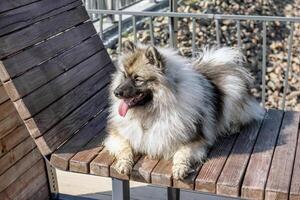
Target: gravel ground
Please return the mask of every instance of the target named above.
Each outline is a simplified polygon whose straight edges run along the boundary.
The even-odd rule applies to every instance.
[[[245,0],[207,0],[203,1],[193,0],[185,0],[179,2],[178,12],[195,13],[215,13],[230,14],[253,15],[284,16],[300,16],[300,0],[275,0],[271,1]],[[266,107],[271,108],[281,108],[282,102],[284,79],[285,72],[287,68],[287,57],[288,39],[290,32],[290,25],[283,22],[267,22],[267,57],[266,92]],[[256,80],[252,90],[254,95],[260,100],[261,94],[261,84],[262,74],[261,70],[262,62],[262,26],[261,22],[251,21],[241,21],[242,50],[246,56],[247,60],[246,66],[252,73]],[[288,81],[288,85],[286,103],[286,109],[300,111],[300,23],[295,24],[292,54],[292,61]],[[201,19],[196,21],[196,45],[197,49],[207,46],[216,45],[216,40],[215,23],[210,20]],[[178,20],[178,32],[177,36],[179,52],[185,56],[191,57],[192,53],[192,20],[188,18],[182,18]],[[227,20],[220,20],[220,36],[222,46],[237,46],[237,34],[235,21]],[[169,42],[168,23],[168,19],[164,17],[155,17],[153,23],[154,27],[155,45],[168,46]],[[150,43],[149,23],[145,21],[137,33],[138,40],[142,43]],[[122,38],[134,40],[132,33],[125,33]],[[116,57],[116,49],[108,49],[114,60]]]

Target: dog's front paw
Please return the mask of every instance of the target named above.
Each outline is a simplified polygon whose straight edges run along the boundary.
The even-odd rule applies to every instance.
[[[131,160],[127,159],[118,159],[116,165],[115,164],[115,169],[116,169],[118,173],[122,174],[129,175],[130,171],[131,173],[133,162]]]
[[[193,170],[189,165],[185,164],[174,164],[172,169],[173,173],[173,178],[177,179],[181,179],[181,180],[188,176],[190,173],[194,172],[194,168]]]

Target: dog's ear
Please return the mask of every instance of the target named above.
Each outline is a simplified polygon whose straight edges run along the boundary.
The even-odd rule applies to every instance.
[[[163,58],[162,56],[154,46],[149,46],[146,50],[145,55],[148,60],[150,64],[157,66],[159,69],[163,69],[164,64],[163,62]]]
[[[126,53],[131,53],[135,51],[136,49],[136,45],[132,42],[128,40],[124,41],[122,45],[123,48],[123,52]]]

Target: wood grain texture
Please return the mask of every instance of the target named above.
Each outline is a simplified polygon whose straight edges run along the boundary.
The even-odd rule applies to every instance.
[[[25,121],[26,126],[30,130],[30,134],[35,138],[43,134],[48,130],[55,124],[61,120],[97,92],[104,87],[107,87],[108,82],[110,77],[108,76],[112,69],[108,66],[98,72],[86,81],[84,82],[73,90],[51,105],[46,109],[42,111],[33,117]]]
[[[289,199],[292,200],[300,200],[300,138],[299,136],[300,132],[300,128],[299,126],[298,135],[297,147],[296,154],[293,169],[292,179],[290,188],[290,192]]]
[[[0,158],[8,152],[17,145],[19,144],[27,138],[29,137],[29,134],[25,126],[23,125],[22,125],[17,128],[9,133],[9,134],[4,137],[0,139]]]
[[[61,147],[53,153],[52,152],[50,161],[55,167],[60,169],[63,170],[68,170],[69,168],[69,160],[78,152],[93,138],[98,134],[104,132],[101,132],[104,128],[106,124],[107,113],[106,109],[105,111],[103,111],[86,125],[74,136],[69,140]]]
[[[110,59],[106,51],[102,50],[88,59],[74,67],[68,71],[62,74],[58,77],[23,98],[15,102],[14,103],[22,119],[27,119],[36,114],[44,108],[48,106],[53,102],[59,98],[60,98],[93,75],[100,70],[110,63]],[[30,129],[30,133],[32,133]]]
[[[40,150],[43,155],[47,155],[51,153],[58,147],[68,139],[87,122],[92,119],[95,115],[104,109],[108,105],[107,99],[103,99],[103,97],[107,97],[108,93],[107,88],[105,88],[99,92],[85,103],[61,121],[55,126],[42,136],[36,139],[36,143]]]
[[[102,132],[94,138],[85,146],[77,153],[72,157],[69,163],[69,170],[73,172],[86,173],[86,174],[90,173],[90,163],[98,154],[103,148],[102,143],[104,138],[102,137],[107,134],[106,133],[103,129],[103,132]]]
[[[158,163],[154,169],[151,174],[151,183],[164,186],[172,186],[173,182],[172,181],[172,161],[170,160],[161,159]]]
[[[292,173],[295,154],[297,142],[299,122],[300,113],[288,111],[286,111],[283,120],[280,132],[278,138],[272,161],[272,164],[270,170],[266,187],[265,196],[265,200],[278,199],[288,199]]]
[[[265,186],[267,182],[268,175],[271,164],[273,152],[276,144],[276,140],[279,132],[282,120],[283,115],[283,111],[272,110],[268,110],[264,120],[260,131],[255,145],[247,168],[242,186],[241,194],[242,198],[255,199],[264,199],[264,194]]]
[[[61,0],[54,3],[50,0],[43,0],[38,2],[31,4],[26,5],[9,11],[4,13],[0,13],[0,36],[11,32],[32,24],[37,22],[43,19],[48,18],[76,7],[82,4],[80,1],[72,0]]]
[[[185,180],[175,179],[173,177],[173,187],[177,188],[184,189],[194,190],[195,186],[195,180],[202,166],[202,164],[199,164],[194,167],[194,172],[190,173],[186,178],[183,179]]]
[[[2,120],[8,117],[14,112],[15,112],[15,109],[12,102],[11,101],[8,101],[4,102],[4,103],[0,105],[0,124]]]
[[[19,177],[3,191],[1,192],[0,193],[0,198],[1,200],[24,199],[31,199],[30,197],[35,195],[38,191],[36,190],[38,189],[46,183],[47,183],[47,179],[46,177],[44,161],[41,159],[27,171]],[[47,191],[44,190],[44,191],[47,195]]]
[[[35,2],[39,1],[37,0],[20,0],[16,1],[6,0],[1,0],[0,3],[0,12],[9,11],[7,10],[15,9],[22,6]]]
[[[17,77],[4,83],[4,86],[8,94],[12,101],[15,101],[28,94],[63,73],[70,69],[94,54],[102,48],[103,48],[100,41],[99,37],[94,37],[89,40],[83,42],[70,49],[65,51],[56,57],[37,66],[31,69],[20,76]],[[87,23],[77,27],[78,31],[80,31],[80,37],[74,38],[74,42],[76,45],[77,40],[83,40],[90,36],[94,33],[94,28],[91,23]]]
[[[223,169],[219,177],[217,184],[217,194],[236,197],[240,196],[240,189],[245,171],[255,143],[257,137],[259,132],[262,120],[261,121],[252,123],[243,129],[238,136],[236,141]]]
[[[3,119],[0,123],[0,139],[4,137],[10,133],[23,123],[22,119],[20,118],[18,113],[16,112],[18,111],[14,111],[14,112],[10,114],[7,118]]]
[[[46,184],[39,188],[38,188],[37,192],[36,192],[33,194],[32,195],[29,199],[32,200],[49,200],[50,196],[49,187],[47,182]]]
[[[9,99],[9,98],[5,90],[3,85],[1,83],[0,88],[0,105]]]
[[[6,154],[2,157],[0,159],[0,175],[4,173],[5,171],[11,167],[24,156],[30,152],[36,146],[32,138],[28,137],[26,140],[21,143],[11,150]]]
[[[36,148],[33,150],[25,156],[18,162],[6,171],[1,175],[0,176],[0,192],[2,192],[4,190],[11,184],[15,181],[16,181],[18,177],[19,177],[25,172],[29,169],[43,157],[41,155],[37,148]]]
[[[115,160],[110,166],[110,177],[112,177],[124,180],[129,180],[130,176],[131,175],[127,175],[118,173],[117,169],[116,171],[116,166],[117,160]],[[141,157],[141,155],[135,155],[133,159],[134,165]]]
[[[96,175],[107,177],[111,176],[110,175],[110,165],[114,162],[115,158],[114,157],[110,155],[109,151],[105,148],[92,160],[92,161],[90,164],[90,173]]]
[[[71,27],[81,23],[88,20],[88,16],[83,6],[78,8],[74,9],[44,20],[31,26],[25,28],[11,34],[4,36],[0,38],[1,47],[0,52],[0,59],[1,59],[26,47],[28,47],[58,33],[59,33]]]
[[[69,49],[78,44],[83,40],[90,36],[90,32],[88,30],[91,26],[91,23],[87,22],[76,27],[74,27],[41,43],[26,49],[2,61],[2,66],[0,63],[0,77],[3,82],[7,82],[10,78],[14,78],[19,75],[27,71],[53,57],[55,57],[60,54],[64,51]],[[83,30],[87,29],[87,32]],[[1,70],[5,69],[5,71]]]
[[[151,173],[155,166],[158,164],[159,160],[160,159],[152,159],[147,156],[143,155],[134,166],[130,176],[130,180],[136,181],[140,182],[151,183]]]

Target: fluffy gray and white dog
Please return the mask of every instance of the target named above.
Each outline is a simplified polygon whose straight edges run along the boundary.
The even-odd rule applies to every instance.
[[[110,113],[108,123],[108,136],[105,141],[105,146],[117,159],[116,169],[121,173],[128,174],[132,168],[134,155],[138,153],[146,154],[150,157],[157,158],[173,159],[173,178],[184,179],[192,170],[193,164],[203,162],[206,156],[208,148],[213,145],[218,136],[238,132],[242,126],[248,124],[252,121],[262,119],[264,111],[251,95],[250,90],[252,79],[250,74],[243,66],[243,56],[238,49],[225,47],[219,48],[204,49],[198,58],[192,61],[177,54],[174,50],[150,46],[136,45],[128,41],[123,44],[125,52],[120,56],[118,69],[113,76],[111,86],[111,98]]]

